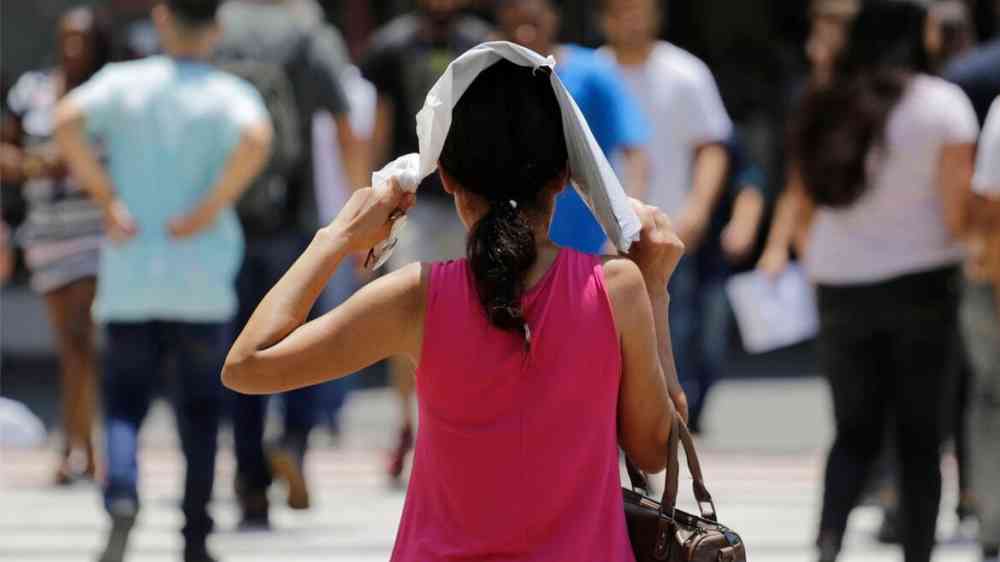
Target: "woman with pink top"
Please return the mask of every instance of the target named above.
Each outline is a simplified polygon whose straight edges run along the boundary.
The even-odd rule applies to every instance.
[[[280,392],[345,376],[388,356],[407,356],[415,363],[420,423],[410,484],[392,561],[490,560],[525,561],[589,560],[610,562],[634,560],[624,518],[618,459],[619,445],[643,470],[662,470],[676,403],[684,404],[669,345],[666,285],[684,249],[662,212],[635,202],[644,229],[629,258],[601,258],[557,247],[547,237],[555,199],[567,182],[567,153],[559,107],[548,74],[502,60],[482,72],[459,100],[439,163],[441,179],[469,233],[465,260],[411,265],[377,280],[322,317],[306,323],[308,311],[345,256],[367,250],[388,236],[391,216],[414,205],[414,197],[395,187],[382,196],[367,188],[357,192],[330,226],[320,229],[307,250],[262,301],[231,350],[222,377],[227,387],[246,393]]]

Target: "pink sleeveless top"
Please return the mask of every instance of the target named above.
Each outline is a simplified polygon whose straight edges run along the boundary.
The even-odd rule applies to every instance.
[[[445,561],[634,562],[624,518],[618,466],[617,409],[621,371],[620,346],[599,258],[563,249],[541,281],[525,295],[523,302],[532,337],[531,352],[525,353],[524,337],[491,327],[478,300],[471,273],[465,260],[434,264],[430,276],[422,356],[416,377],[419,406],[419,423],[412,474],[392,562],[432,562]]]

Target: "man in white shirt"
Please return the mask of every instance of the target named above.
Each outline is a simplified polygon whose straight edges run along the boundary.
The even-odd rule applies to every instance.
[[[693,430],[699,430],[700,417],[708,390],[716,379],[725,353],[728,333],[720,261],[707,259],[700,252],[725,187],[729,158],[724,142],[731,136],[733,128],[712,74],[703,62],[683,49],[658,39],[662,14],[655,0],[605,0],[602,5],[604,26],[609,43],[603,50],[616,61],[626,82],[650,120],[652,132],[648,149],[651,167],[647,191],[637,196],[673,216],[676,229],[687,247],[687,254],[671,281],[672,304],[670,314],[672,339],[679,374],[690,401],[690,424]]]
[[[975,377],[972,420],[973,442],[978,445],[972,448],[973,476],[981,518],[980,535],[984,562],[1000,562],[1000,473],[997,469],[1000,464],[1000,96],[993,102],[980,138],[976,170],[973,183],[976,200],[974,207],[978,216],[973,218],[973,245],[967,285],[962,305],[961,316],[964,338]]]

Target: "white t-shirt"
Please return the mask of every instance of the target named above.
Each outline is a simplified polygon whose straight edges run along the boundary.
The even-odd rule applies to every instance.
[[[817,212],[804,262],[811,277],[820,284],[847,285],[879,282],[899,276],[933,269],[959,263],[964,257],[962,246],[952,236],[945,222],[943,204],[937,181],[939,159],[943,145],[975,143],[978,133],[978,121],[971,102],[959,87],[935,77],[917,74],[912,80],[898,105],[890,115],[885,136],[885,147],[878,159],[873,158],[869,173],[870,186],[857,202],[844,209],[819,208]]]
[[[732,132],[732,123],[724,107],[715,81],[708,67],[699,59],[683,49],[662,41],[656,44],[646,61],[640,65],[618,65],[624,78],[650,121],[652,134],[647,148],[651,169],[648,202],[671,214],[677,213],[683,206],[691,185],[692,166],[695,148],[701,144],[727,141]],[[606,47],[600,51],[615,60],[613,53]]]
[[[1000,97],[998,97],[991,106],[980,140],[977,159],[976,171],[973,181],[973,190],[979,194],[996,197],[1000,197]]]

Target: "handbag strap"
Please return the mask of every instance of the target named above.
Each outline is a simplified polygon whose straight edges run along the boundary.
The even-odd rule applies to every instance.
[[[679,444],[683,444],[688,467],[693,480],[692,487],[702,517],[717,523],[717,514],[713,499],[704,482],[704,478],[693,439],[686,425],[678,414],[675,418],[667,448],[667,462],[665,484],[661,504],[661,512],[672,517],[679,489],[679,464],[678,455]],[[633,488],[647,489],[647,480],[644,474],[626,455],[626,467],[630,482]]]

